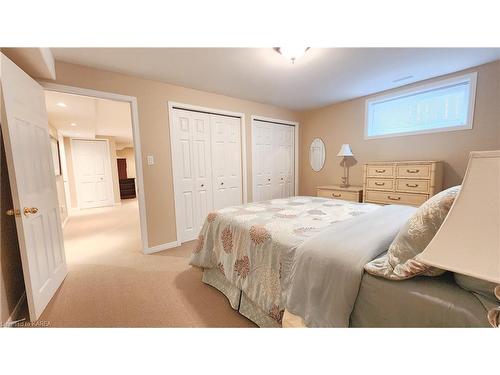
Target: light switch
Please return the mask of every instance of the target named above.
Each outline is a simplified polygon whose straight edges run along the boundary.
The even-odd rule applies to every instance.
[[[147,163],[149,166],[154,165],[154,159],[153,155],[148,155],[147,158]]]

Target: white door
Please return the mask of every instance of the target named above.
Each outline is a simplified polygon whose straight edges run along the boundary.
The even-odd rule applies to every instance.
[[[224,207],[238,205],[242,204],[242,181],[241,158],[241,119],[227,116],[210,115],[212,140],[211,144],[212,156],[212,169],[214,185],[214,208],[219,209]]]
[[[172,112],[172,151],[174,174],[177,225],[181,243],[196,238],[207,215],[213,208],[212,179],[210,132],[210,116],[207,114],[175,109]]]
[[[258,120],[254,120],[252,127],[252,157],[253,163],[252,167],[253,183],[253,201],[260,201],[289,197],[294,195],[295,177],[295,153],[294,136],[295,126],[280,124]]]
[[[60,215],[49,140],[48,123],[43,89],[33,80],[4,55],[0,54],[0,76],[5,113],[1,120],[1,126],[4,139],[6,155],[14,208],[17,212],[15,217],[23,269],[29,313],[32,321],[38,319],[67,274]]]
[[[109,145],[106,140],[78,140],[74,139],[72,142],[72,151],[74,166],[74,174],[79,208],[92,208],[113,205],[114,201],[111,172]]]
[[[253,201],[255,202],[268,200],[272,199],[272,192],[273,162],[273,129],[272,124],[265,122],[257,121],[253,121],[252,128],[252,159],[253,181]]]

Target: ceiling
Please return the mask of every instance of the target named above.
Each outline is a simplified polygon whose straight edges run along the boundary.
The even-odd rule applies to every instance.
[[[292,64],[272,48],[52,48],[56,60],[89,66],[230,96],[279,106],[296,110],[306,110],[366,95],[464,69],[500,59],[500,48],[310,48],[304,56]]]
[[[97,136],[112,136],[116,138],[117,148],[133,146],[131,115],[129,103],[69,94],[50,91],[46,91],[45,94],[49,123],[61,132],[62,136],[73,137],[95,138]],[[59,106],[58,103],[64,103],[66,107]]]

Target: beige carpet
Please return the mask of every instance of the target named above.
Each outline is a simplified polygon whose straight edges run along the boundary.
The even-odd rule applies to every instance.
[[[84,210],[71,217],[64,230],[66,254],[69,271],[68,276],[42,315],[40,320],[49,322],[52,327],[255,327],[255,325],[232,309],[224,296],[215,289],[201,282],[201,271],[188,265],[189,258],[194,242],[184,244],[179,247],[151,255],[144,255],[141,251],[138,207],[135,201],[125,201],[121,206]]]

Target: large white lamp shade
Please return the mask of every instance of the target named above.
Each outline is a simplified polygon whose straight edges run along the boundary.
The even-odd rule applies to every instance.
[[[421,262],[433,266],[480,279],[500,284],[500,150],[496,151],[471,152],[469,161],[461,189],[445,220],[433,239],[426,248],[417,258]]]

